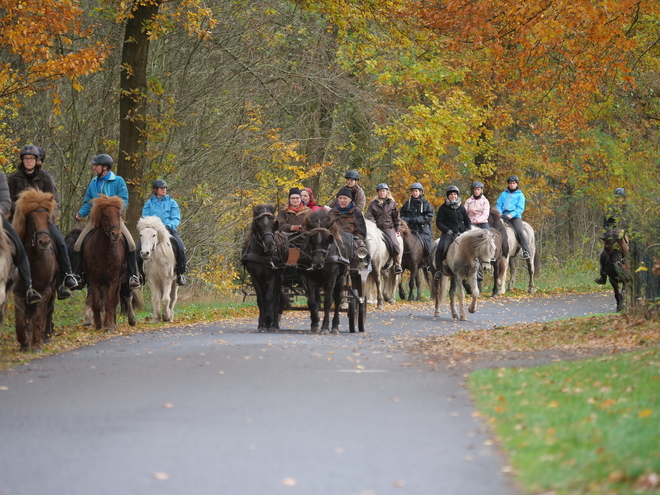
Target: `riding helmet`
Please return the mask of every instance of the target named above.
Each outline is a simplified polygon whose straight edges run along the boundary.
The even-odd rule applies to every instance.
[[[20,152],[20,157],[22,158],[26,155],[32,155],[39,159],[40,157],[39,147],[32,145],[25,145]]]
[[[483,189],[484,188],[484,184],[483,183],[479,181],[474,181],[472,185],[472,189],[473,189],[478,187]]]
[[[387,184],[385,183],[380,183],[376,186],[376,190],[378,191],[382,189],[385,189],[389,191],[389,188]]]
[[[626,193],[624,188],[619,187],[614,190],[614,194],[615,196],[626,197]]]
[[[421,183],[417,182],[415,182],[410,186],[410,190],[414,189],[418,189],[421,192],[423,192],[423,187]]]
[[[457,186],[451,185],[446,190],[446,196],[448,197],[450,193],[455,192],[458,194],[456,195],[460,195],[460,192]]]
[[[157,179],[153,181],[152,185],[152,189],[165,188],[169,187],[168,186],[166,182],[162,179]]]
[[[516,175],[512,175],[507,179],[507,183],[514,182],[518,184],[519,184],[519,179]]]
[[[345,179],[353,179],[357,181],[361,180],[360,179],[360,176],[358,172],[354,170],[348,170],[345,175]]]
[[[106,154],[100,154],[96,156],[95,156],[92,161],[93,164],[98,164],[103,166],[107,166],[109,170],[110,169],[112,168],[114,162],[111,156]]]
[[[37,146],[37,147],[39,151],[39,159],[43,162],[44,162],[46,157],[46,153],[44,149],[40,146]]]

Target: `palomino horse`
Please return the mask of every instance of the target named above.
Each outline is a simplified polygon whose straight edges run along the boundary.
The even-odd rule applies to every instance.
[[[501,216],[496,208],[491,208],[489,219],[489,225],[497,229],[502,236],[503,241],[508,241],[508,257],[506,257],[506,264],[504,269],[499,275],[497,282],[498,289],[497,292],[504,294],[504,286],[506,279],[507,265],[510,270],[510,279],[508,285],[507,290],[512,291],[515,285],[517,268],[515,257],[522,255],[522,248],[516,236],[514,229],[508,223],[503,221]],[[533,229],[528,223],[523,221],[523,227],[529,250],[530,257],[526,260],[528,269],[529,279],[528,293],[532,294],[535,290],[534,279],[540,268],[540,258],[535,245],[535,234]],[[494,296],[496,292],[494,289]]]
[[[372,294],[375,288],[377,300],[377,309],[383,309],[384,305],[384,301],[391,302],[395,301],[396,290],[400,276],[394,272],[394,262],[388,263],[390,260],[390,256],[384,236],[387,235],[378,228],[375,222],[365,218],[367,230],[367,235],[365,239],[365,243],[371,257],[372,269],[367,278],[367,293]],[[398,238],[401,247],[402,238]]]
[[[321,288],[324,293],[324,316],[320,329],[321,333],[339,333],[339,315],[343,288],[346,284],[353,243],[352,236],[340,230],[332,218],[325,209],[320,209],[306,215],[303,221],[303,230],[305,238],[301,251],[301,260],[299,267],[305,283],[310,314],[312,332],[319,332],[319,311],[321,300]],[[334,312],[331,328],[329,316],[334,301]],[[303,272],[304,265],[308,265],[307,269]]]
[[[495,255],[496,250],[495,235],[487,229],[473,228],[458,236],[450,246],[446,258],[446,264],[441,267],[443,275],[442,281],[435,280],[433,286],[433,294],[435,298],[435,316],[440,316],[440,306],[443,302],[447,287],[447,278],[450,282],[449,293],[452,318],[463,320],[467,319],[464,307],[464,295],[463,286],[466,284],[472,297],[471,303],[468,309],[470,313],[476,312],[479,293],[477,274],[479,267],[485,268],[490,267],[491,260]],[[455,297],[458,290],[460,314],[456,307]],[[436,241],[431,259],[435,260]]]
[[[15,246],[0,224],[0,329],[4,324],[7,301],[14,285],[14,268],[13,257]]]
[[[144,262],[145,277],[150,286],[153,311],[152,323],[173,321],[174,307],[177,301],[178,291],[178,286],[176,282],[176,260],[169,232],[159,217],[155,216],[149,216],[138,220],[137,227],[140,237],[140,255]]]
[[[421,301],[421,283],[420,270],[426,265],[427,261],[424,255],[424,247],[423,242],[408,226],[406,222],[402,220],[400,229],[403,242],[402,259],[402,269],[410,271],[409,290],[408,301]],[[399,284],[399,295],[402,300],[406,300],[406,294],[401,281]],[[414,291],[416,288],[416,297],[414,297]]]
[[[91,308],[95,329],[104,328],[106,332],[116,331],[116,314],[117,306],[121,300],[123,313],[127,311],[130,325],[135,325],[136,321],[134,310],[140,303],[139,299],[132,290],[123,288],[127,271],[125,247],[120,229],[121,215],[123,200],[116,196],[110,196],[101,195],[93,200],[93,205],[89,219],[96,225],[96,229],[90,233],[85,242],[83,250],[83,268],[87,276],[89,284],[89,298],[88,303]]]
[[[604,269],[614,291],[616,303],[616,308],[617,312],[625,310],[626,306],[626,298],[631,280],[630,268],[627,258],[629,251],[629,239],[623,229],[617,227],[606,232],[601,238],[604,242],[603,252],[604,256]]]
[[[41,301],[32,305],[27,305],[25,296],[27,288],[19,278],[14,292],[16,336],[22,350],[26,351],[31,349],[40,354],[45,336],[47,341],[52,333],[52,317],[54,306],[58,265],[54,247],[49,232],[49,222],[53,220],[56,204],[52,193],[30,188],[20,193],[16,205],[13,225],[25,248],[33,279],[33,288],[42,295]]]
[[[250,275],[251,281],[256,294],[259,311],[258,332],[274,331],[279,329],[279,320],[284,303],[282,295],[282,272],[278,268],[287,258],[287,246],[278,231],[278,222],[275,217],[276,207],[271,204],[258,204],[253,207],[253,220],[251,224],[251,232],[246,239],[243,247],[241,262]]]

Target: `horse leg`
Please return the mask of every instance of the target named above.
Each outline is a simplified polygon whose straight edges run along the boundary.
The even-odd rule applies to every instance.
[[[532,295],[535,291],[534,280],[535,269],[534,271],[534,256],[530,256],[526,261],[527,263],[529,278],[528,293]]]
[[[274,331],[279,330],[279,309],[281,305],[281,292],[282,280],[281,275],[278,271],[274,271],[274,275],[272,281],[271,280],[272,293],[269,294],[270,298],[269,313],[270,324],[269,325],[269,331]]]
[[[343,287],[344,274],[340,273],[335,280],[333,291],[334,307],[334,314],[332,322],[331,333],[335,334],[339,334],[340,309]]]
[[[455,277],[451,277],[449,293],[450,303],[450,309],[453,319],[460,319],[456,308],[456,293],[459,286],[457,282]],[[462,287],[461,290],[462,292]]]
[[[435,311],[434,316],[437,317],[441,316],[441,311],[440,309],[445,299],[445,294],[447,290],[447,277],[443,277],[439,280],[432,278],[431,283],[433,284],[435,296]]]
[[[510,256],[509,261],[510,278],[509,280],[508,287],[507,291],[513,291],[515,286],[516,277],[517,269],[517,261],[515,257],[516,256]]]
[[[15,329],[17,341],[20,345],[20,351],[30,351],[30,339],[28,335],[28,325],[26,311],[27,305],[23,299],[15,297]]]
[[[383,281],[381,275],[380,270],[376,271],[375,279],[377,298],[377,309],[380,310],[384,309],[383,285]]]
[[[311,332],[315,333],[319,333],[319,316],[318,311],[319,311],[320,287],[315,283],[317,282],[309,282],[308,297],[308,307],[310,311],[311,327]]]
[[[403,286],[403,284],[402,277],[399,281],[398,287],[399,297],[401,300],[405,300],[407,296],[406,295],[405,290]]]
[[[471,295],[472,298],[471,303],[468,309],[469,313],[475,313],[477,309],[477,304],[480,293],[479,283],[476,277],[476,272],[471,278],[469,282],[471,286],[472,290]]]
[[[170,320],[167,321],[173,321],[174,315],[174,308],[178,298],[178,284],[176,283],[176,279],[173,279],[170,285],[169,292],[170,295],[169,300],[169,304],[168,308]]]
[[[93,316],[93,321],[94,327],[98,330],[102,328],[101,311],[101,290],[99,286],[95,284],[91,287],[90,295],[91,301],[90,300]]]
[[[163,279],[159,284],[159,301],[161,316],[162,321],[167,322],[172,321],[172,317],[170,309],[170,300],[171,294],[170,289],[167,285],[167,281]]]
[[[609,279],[614,292],[616,303],[616,311],[619,312],[625,309],[624,306],[624,297],[619,287],[619,281],[615,278],[610,276]]]
[[[329,333],[330,325],[330,319],[329,317],[334,295],[334,288],[335,276],[330,275],[325,283],[324,292],[323,308],[324,314],[321,329],[321,334]]]
[[[120,282],[115,280],[108,288],[104,302],[104,328],[105,332],[112,332],[116,331],[116,314],[119,296]]]
[[[257,303],[259,311],[258,324],[257,332],[266,332],[267,330],[265,323],[267,307],[266,295],[266,291],[263,286],[263,282],[260,278],[252,277],[253,281],[253,286],[255,290],[257,299]]]

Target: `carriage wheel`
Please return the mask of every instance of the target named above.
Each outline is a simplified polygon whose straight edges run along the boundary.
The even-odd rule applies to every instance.
[[[351,295],[347,297],[348,309],[347,313],[349,324],[349,329],[350,333],[356,333],[356,327],[357,321],[358,311],[356,311],[356,298]]]

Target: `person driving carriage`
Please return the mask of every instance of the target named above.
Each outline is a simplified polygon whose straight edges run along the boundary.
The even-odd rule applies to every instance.
[[[619,187],[614,190],[614,203],[610,205],[606,214],[603,225],[605,234],[612,229],[618,227],[627,230],[626,219],[626,213],[627,209],[626,200],[626,192],[624,188]],[[599,254],[599,277],[594,280],[597,284],[604,285],[607,281],[607,275],[605,271],[605,265],[607,261],[605,252],[602,248]]]
[[[92,165],[95,176],[90,183],[86,192],[82,206],[75,216],[76,221],[81,221],[90,214],[92,207],[92,200],[103,194],[109,196],[119,196],[123,201],[125,210],[128,204],[129,196],[126,184],[123,178],[114,174],[111,170],[114,163],[112,157],[106,154],[100,154],[93,158]],[[129,276],[129,286],[134,289],[141,286],[137,273],[135,243],[129,231],[122,220],[120,228],[128,248],[126,254],[127,267]],[[82,246],[85,238],[96,226],[89,220],[74,245],[73,262],[75,272],[78,277],[82,277]]]
[[[45,158],[45,152],[42,148],[32,145],[25,145],[20,152],[20,159],[17,165],[17,170],[7,177],[7,181],[12,202],[10,222],[14,214],[15,205],[20,193],[29,188],[33,188],[53,194],[56,203],[59,207],[59,201],[57,189],[54,180],[51,175],[41,167]],[[76,289],[80,284],[72,272],[69,257],[64,238],[55,223],[49,221],[49,233],[54,245],[58,264],[57,287],[57,297],[61,300],[69,298],[71,294],[70,290]]]
[[[391,240],[393,247],[395,258],[395,273],[398,274],[402,273],[401,260],[401,249],[397,237],[401,236],[400,229],[401,221],[397,205],[390,192],[388,185],[384,183],[381,183],[376,186],[377,192],[377,196],[370,203],[367,210],[367,218],[375,223],[379,229],[385,233]]]
[[[436,251],[435,261],[436,271],[434,275],[434,279],[441,279],[442,275],[442,264],[446,257],[448,251],[451,244],[459,234],[465,232],[471,228],[471,222],[465,207],[461,204],[459,196],[460,192],[457,186],[451,185],[446,190],[446,200],[438,210],[436,218],[436,226],[442,233]]]
[[[366,204],[366,196],[363,189],[358,183],[360,179],[360,176],[358,172],[354,170],[348,170],[345,175],[346,183],[345,187],[349,189],[351,193],[351,199],[356,207],[362,211],[364,211]],[[336,198],[326,205],[326,209],[330,210],[337,205],[337,198]]]
[[[336,206],[329,211],[330,215],[341,230],[352,235],[355,240],[356,253],[361,257],[359,253],[365,253],[367,264],[370,265],[370,257],[366,250],[366,246],[364,242],[367,234],[366,222],[361,210],[357,208],[352,199],[351,191],[349,187],[345,186],[340,189],[336,196]]]
[[[432,238],[433,236],[431,224],[434,214],[434,210],[431,204],[425,198],[423,192],[423,187],[421,183],[415,182],[410,186],[411,196],[402,206],[400,210],[400,218],[406,222],[413,233],[417,235],[422,242],[424,250],[424,257],[428,258],[433,242]]]
[[[522,215],[525,209],[525,196],[519,188],[519,180],[517,176],[513,175],[507,179],[508,184],[508,188],[502,192],[498,198],[496,205],[497,210],[501,213],[503,220],[505,220],[511,225],[514,230],[522,248],[522,259],[530,259],[529,249],[526,237],[524,233]]]

